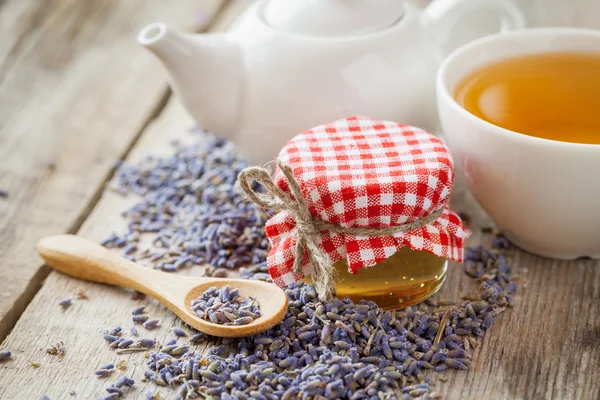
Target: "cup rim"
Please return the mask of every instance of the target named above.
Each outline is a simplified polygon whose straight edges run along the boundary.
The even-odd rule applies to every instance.
[[[538,137],[501,127],[485,120],[473,114],[460,105],[450,93],[446,80],[447,71],[453,62],[464,53],[473,49],[507,37],[557,35],[566,35],[585,36],[597,38],[600,46],[600,30],[584,28],[556,27],[544,28],[527,28],[511,32],[492,34],[465,44],[454,50],[443,60],[438,70],[436,78],[436,84],[438,88],[438,93],[452,108],[463,116],[474,122],[485,125],[488,128],[492,128],[496,131],[512,139],[525,141],[534,145],[538,145],[555,147],[559,146],[568,147],[573,149],[600,150],[600,144],[595,144],[568,142]],[[460,77],[462,78],[471,71],[470,70]]]

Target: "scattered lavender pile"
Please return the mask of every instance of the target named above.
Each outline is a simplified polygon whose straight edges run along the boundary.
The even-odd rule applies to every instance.
[[[201,138],[196,145],[185,147],[177,145],[177,151],[173,156],[166,158],[149,157],[139,165],[121,166],[117,174],[115,190],[124,194],[133,193],[140,195],[143,199],[123,214],[128,221],[128,232],[122,235],[113,234],[103,242],[104,246],[121,248],[124,255],[133,260],[148,260],[157,268],[167,271],[174,271],[187,266],[209,263],[216,268],[232,268],[265,261],[269,241],[264,234],[265,213],[257,206],[243,200],[234,193],[234,186],[239,172],[248,164],[233,153],[231,143],[197,131]],[[141,233],[152,233],[154,249],[142,249],[139,241]]]
[[[216,324],[227,325],[246,325],[252,322],[261,316],[258,303],[254,298],[240,296],[239,289],[231,289],[228,284],[224,287],[219,289],[215,287],[211,287],[207,290],[197,299],[192,301],[192,310],[201,318]]]
[[[428,393],[428,381],[423,374],[425,370],[467,369],[471,363],[470,349],[477,344],[476,337],[481,337],[494,322],[496,316],[512,303],[509,292],[514,289],[510,276],[510,269],[504,257],[480,247],[468,251],[466,267],[469,271],[477,271],[482,280],[477,298],[456,304],[446,301],[443,306],[427,311],[409,307],[403,310],[383,312],[375,303],[363,301],[355,305],[350,299],[332,301],[326,304],[319,301],[314,286],[303,284],[286,289],[290,306],[283,322],[265,333],[245,339],[223,339],[222,344],[211,348],[207,356],[192,350],[178,357],[163,351],[150,353],[146,377],[161,385],[179,386],[179,393],[182,397],[202,394],[218,398],[289,399],[311,396],[315,398],[379,398],[418,397]]]
[[[149,352],[145,376],[160,386],[170,386],[178,391],[178,398],[257,399],[338,398],[359,399],[436,398],[436,393],[430,393],[429,379],[424,376],[425,370],[467,369],[471,363],[470,351],[494,322],[497,315],[512,305],[511,293],[516,289],[508,263],[502,254],[479,247],[467,251],[465,272],[480,281],[478,293],[460,302],[432,300],[418,309],[413,307],[395,311],[383,311],[373,302],[354,303],[349,299],[320,302],[312,285],[300,284],[286,288],[290,306],[282,323],[263,333],[249,338],[216,340],[198,332],[189,338],[190,345],[217,343],[206,355],[173,339]],[[231,153],[229,145],[217,139],[202,137],[206,146],[179,148],[175,156],[165,159],[149,159],[141,165],[123,168],[119,175],[120,191],[138,193],[144,199],[124,215],[130,220],[129,232],[122,236],[112,235],[104,244],[110,247],[119,247],[133,259],[147,258],[163,270],[172,271],[190,264],[209,262],[215,267],[233,268],[249,263],[254,265],[240,270],[242,278],[269,280],[264,261],[268,244],[263,233],[265,214],[233,193],[234,178],[245,164]],[[118,331],[116,335],[106,332],[105,339],[119,352],[144,347],[140,339],[123,339]],[[139,235],[144,232],[151,233],[157,250],[138,250]],[[497,238],[493,245],[505,249],[507,242]],[[149,392],[148,399],[156,399],[155,395]],[[143,315],[143,309],[133,316]]]

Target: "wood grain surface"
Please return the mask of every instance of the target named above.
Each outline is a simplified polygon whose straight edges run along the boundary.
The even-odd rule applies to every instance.
[[[162,95],[161,70],[150,56],[131,61],[132,54],[138,54],[131,43],[137,27],[132,22],[159,15],[180,23],[190,17],[191,11],[205,4],[199,1],[171,7],[158,0],[134,7],[125,2],[108,2],[127,16],[113,12],[94,28],[80,43],[70,67],[81,76],[69,84],[71,73],[58,78],[37,64],[43,51],[31,46],[49,35],[39,35],[73,14],[46,9],[34,1],[7,1],[0,6],[0,30],[9,41],[0,41],[0,58],[7,61],[0,64],[0,157],[0,186],[12,192],[7,200],[0,199],[0,276],[3,292],[18,293],[9,299],[0,298],[0,311],[24,307],[27,297],[17,304],[21,291],[11,290],[18,269],[31,271],[18,280],[33,293],[40,282],[40,260],[33,251],[33,243],[44,234],[77,230],[81,236],[97,241],[125,225],[119,213],[135,201],[109,191],[99,192],[99,184],[110,172],[112,163],[124,155],[150,116],[157,113],[156,105]],[[522,278],[514,309],[504,312],[475,352],[471,370],[431,375],[435,389],[448,399],[600,399],[600,262],[589,260],[562,262],[545,259],[513,248],[509,257]],[[147,305],[151,316],[162,321],[160,329],[140,334],[163,341],[171,338],[170,328],[183,326],[175,316],[152,299],[132,300],[126,290],[77,280],[52,272],[0,348],[12,350],[15,359],[0,364],[0,399],[37,399],[44,393],[55,399],[93,399],[105,394],[104,388],[123,374],[133,377],[137,383],[127,398],[142,399],[147,391],[159,391],[162,398],[171,398],[172,391],[141,380],[145,366],[144,353],[117,355],[102,339],[101,330],[119,325],[128,330],[133,306]],[[134,162],[149,154],[168,154],[170,139],[191,140],[187,130],[192,122],[177,100],[171,99],[155,121],[145,128],[127,156],[127,162]],[[531,25],[600,27],[600,1],[518,0]],[[453,207],[470,215],[473,234],[468,245],[488,243],[491,237],[480,230],[492,224],[463,187],[458,187],[453,196]],[[440,296],[454,299],[475,290],[476,283],[462,272],[461,266],[453,264]],[[126,359],[127,367],[106,380],[95,379],[93,372],[102,364]],[[223,29],[249,2],[241,0],[230,3],[216,29]],[[114,94],[112,83],[120,73],[146,96],[122,90]],[[57,304],[62,297],[73,297],[77,289],[86,290],[89,300],[74,300],[74,305],[63,311]],[[66,355],[61,360],[44,352],[45,347],[61,341],[65,343]],[[83,46],[104,36],[120,45]],[[105,61],[106,55],[116,53],[124,57],[117,68]],[[51,173],[46,171],[45,157],[57,159],[58,168]],[[93,18],[102,18],[104,8],[94,6]],[[53,0],[51,4],[74,7],[75,2]],[[100,101],[112,112],[93,112]],[[100,199],[88,216],[86,208],[100,194]],[[200,275],[202,267],[195,267],[182,273]],[[0,321],[0,331],[8,331],[6,317]],[[54,48],[46,57],[66,51]],[[137,120],[122,110],[138,112]],[[41,363],[39,368],[32,367],[30,361]],[[10,103],[9,96],[20,100]],[[134,75],[129,70],[137,65]]]
[[[0,341],[6,336],[48,272],[31,251],[37,240],[48,234],[76,231],[96,200],[115,163],[126,153],[146,124],[165,103],[167,92],[163,70],[153,56],[135,43],[136,32],[145,24],[160,19],[179,28],[190,28],[216,11],[221,0],[200,1],[190,0],[180,1],[176,8],[161,0],[135,1],[87,0],[8,0],[0,3],[0,166],[0,188],[9,191],[9,197],[0,201]]]

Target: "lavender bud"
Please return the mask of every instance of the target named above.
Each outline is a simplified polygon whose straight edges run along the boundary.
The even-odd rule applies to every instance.
[[[135,315],[132,317],[132,321],[137,324],[143,323],[147,321],[150,318],[146,315]]]
[[[187,335],[182,329],[178,328],[172,328],[172,331],[176,336],[181,337],[187,336]]]
[[[139,340],[139,346],[148,348],[153,347],[156,343],[155,339],[147,338],[143,338]]]
[[[183,354],[188,351],[189,347],[187,346],[181,346],[172,350],[170,354],[174,356],[178,356]]]
[[[117,336],[121,334],[122,328],[119,326],[118,326],[114,328],[108,333],[111,335]]]
[[[139,315],[144,313],[145,307],[146,306],[139,306],[141,307],[137,307],[132,310],[132,315]]]
[[[124,395],[124,391],[118,387],[111,386],[111,387],[106,388],[106,391],[111,394],[115,393],[119,395],[119,396],[123,396]]]
[[[156,320],[149,320],[143,323],[144,328],[150,330],[154,329],[158,327],[159,321],[155,319]]]
[[[9,351],[1,351],[0,354],[0,361],[9,360],[7,359],[11,358],[11,352]]]
[[[197,333],[190,337],[188,340],[190,343],[197,343],[202,341],[206,339],[206,335],[203,333]]]
[[[72,300],[70,298],[66,298],[62,300],[58,303],[63,309],[65,309],[72,305]]]
[[[126,376],[122,376],[117,382],[115,387],[120,388],[124,386],[133,386],[135,383],[136,382],[132,379]]]

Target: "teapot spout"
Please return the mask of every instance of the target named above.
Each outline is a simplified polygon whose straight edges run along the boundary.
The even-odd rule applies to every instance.
[[[238,125],[242,84],[242,66],[241,53],[238,46],[227,39],[226,34],[182,34],[174,31],[162,23],[154,23],[143,28],[138,35],[138,42],[157,56],[161,61],[169,73],[171,87],[193,118],[205,129],[232,140]]]

